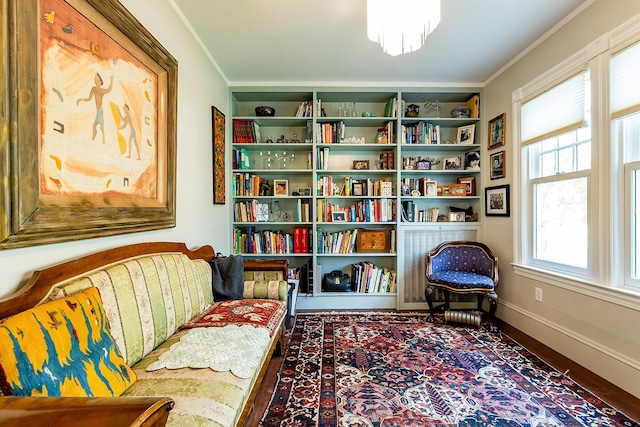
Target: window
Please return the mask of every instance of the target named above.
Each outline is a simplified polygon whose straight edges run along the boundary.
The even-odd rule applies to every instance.
[[[589,203],[591,167],[591,130],[588,124],[590,84],[589,72],[581,71],[522,103],[521,114],[521,130],[523,157],[528,160],[523,164],[525,191],[530,201],[530,207],[525,215],[528,247],[524,251],[527,255],[526,262],[532,265],[563,271],[585,274],[590,269],[589,254]]]
[[[625,238],[621,240],[624,246],[621,251],[624,255],[624,285],[630,288],[640,289],[640,198],[639,194],[640,188],[640,78],[637,71],[640,66],[640,42],[612,55],[611,62],[610,84],[611,88],[611,122],[613,145],[617,150],[617,168],[620,172],[615,179],[616,187],[621,189],[622,210],[621,214],[623,227],[622,231]]]
[[[586,48],[544,75],[516,91],[514,106],[521,152],[519,158],[521,177],[520,241],[517,261],[520,266],[534,268],[542,274],[559,274],[579,287],[586,283],[629,291],[637,295],[640,291],[640,73],[640,26],[634,23],[635,39],[619,38],[618,46],[613,36],[598,53]]]

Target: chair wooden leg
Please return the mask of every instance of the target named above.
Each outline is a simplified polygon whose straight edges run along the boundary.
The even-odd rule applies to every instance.
[[[498,300],[498,295],[494,292],[492,292],[487,295],[490,304],[489,317],[489,330],[492,332],[497,332],[498,330],[497,326],[495,326],[493,322],[495,313],[497,308]]]
[[[478,294],[477,295],[477,309],[478,311],[482,311],[482,306],[484,298],[484,294],[482,293]]]
[[[427,319],[427,321],[432,322],[435,320],[434,316],[433,299],[432,301],[434,289],[431,285],[427,285],[425,289],[425,296],[429,309],[429,315]]]

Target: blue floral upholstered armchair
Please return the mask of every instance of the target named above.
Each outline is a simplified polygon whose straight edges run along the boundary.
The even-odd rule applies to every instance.
[[[471,241],[452,241],[442,243],[426,255],[426,271],[427,283],[425,291],[425,296],[430,310],[429,321],[434,321],[433,293],[437,287],[444,291],[445,303],[435,308],[449,310],[450,300],[450,292],[458,294],[477,294],[477,309],[482,312],[482,303],[486,295],[489,302],[488,322],[490,331],[497,331],[497,327],[493,323],[498,301],[498,296],[495,291],[498,284],[498,259],[485,244]]]

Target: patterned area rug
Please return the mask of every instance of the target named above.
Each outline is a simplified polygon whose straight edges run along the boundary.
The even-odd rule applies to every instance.
[[[507,336],[467,327],[427,323],[425,315],[414,313],[326,313],[322,314],[298,314],[274,394],[260,425],[264,427],[284,426],[309,427],[358,426],[376,427],[439,426],[509,427],[522,426],[636,426],[640,425],[593,395],[536,357]]]

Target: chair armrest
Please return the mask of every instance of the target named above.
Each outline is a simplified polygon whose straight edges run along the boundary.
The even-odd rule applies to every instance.
[[[262,260],[258,259],[245,259],[244,262],[245,275],[244,273],[245,286],[243,298],[272,299],[286,302],[288,294],[288,260],[284,259],[266,259]]]
[[[286,280],[288,275],[288,260],[284,259],[243,259],[245,271],[278,271],[282,272],[283,276],[283,280]]]

